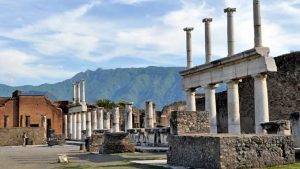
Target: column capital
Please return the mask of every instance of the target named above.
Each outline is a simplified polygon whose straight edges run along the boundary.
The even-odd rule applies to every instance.
[[[195,29],[192,27],[187,27],[183,29],[184,31],[189,32],[193,31]]]
[[[133,105],[135,103],[131,102],[126,102],[125,105]]]
[[[224,13],[231,13],[236,12],[236,8],[231,8],[229,7],[224,9]]]
[[[208,23],[213,21],[213,19],[211,18],[205,18],[201,21],[204,23]]]
[[[267,78],[267,74],[266,73],[262,73],[262,75],[260,72],[259,74],[255,74],[251,76],[255,79],[260,79]]]
[[[196,92],[196,89],[194,88],[188,88],[190,89],[185,89],[186,92]]]
[[[209,85],[205,85],[204,88],[207,89],[215,89],[220,86],[218,85],[220,84],[207,84]]]
[[[237,83],[242,82],[242,79],[232,79],[228,80],[225,80],[224,83]]]

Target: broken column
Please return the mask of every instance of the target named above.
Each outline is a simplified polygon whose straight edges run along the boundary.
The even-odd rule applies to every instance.
[[[64,136],[67,140],[68,136],[68,116],[66,113],[64,116]]]
[[[103,107],[99,107],[97,110],[97,129],[102,130],[103,128]]]
[[[109,130],[110,130],[110,112],[106,111],[105,113],[104,111],[104,129]]]
[[[261,19],[260,4],[260,0],[253,0],[253,10],[254,26],[254,35],[255,47],[262,47],[262,36],[261,23]]]
[[[227,13],[227,31],[228,47],[228,56],[232,56],[234,53],[234,26],[233,13],[236,12],[236,8],[227,8],[223,10],[225,11],[223,12]]]
[[[86,134],[87,132],[86,136],[88,137],[91,137],[92,132],[91,119],[91,113],[89,110],[86,115]]]
[[[97,109],[96,108],[92,110],[92,131],[97,129]]]
[[[125,132],[127,132],[127,129],[132,129],[133,127],[132,123],[133,124],[132,118],[133,112],[132,105],[134,104],[131,102],[128,103],[126,103],[125,108],[125,114],[124,112],[125,120]]]
[[[81,113],[80,112],[76,113],[75,113],[77,117],[76,116],[77,120],[76,122],[78,123],[76,124],[77,126],[76,132],[77,130],[76,136],[76,140],[81,140],[81,134],[82,136],[81,130],[82,132],[81,125],[82,125],[81,122]]]
[[[212,22],[212,18],[205,18],[201,21],[204,23],[205,23],[205,47],[206,59],[206,63],[212,62],[211,61],[211,54],[212,56],[211,47],[211,38],[210,23]]]
[[[239,97],[238,86],[239,80],[229,80],[231,81],[227,82],[227,95],[228,113],[228,133],[235,134],[239,134],[241,133],[240,124],[240,116],[239,101]]]
[[[267,75],[265,74],[259,74],[254,76],[254,91],[255,109],[255,130],[257,134],[260,133],[266,133],[266,131],[262,128],[261,124],[267,122],[269,122],[269,116],[268,99],[267,80],[266,82]]]
[[[145,118],[145,128],[154,128],[153,119],[153,103],[151,101],[147,101],[146,103]]]
[[[120,129],[119,122],[119,107],[117,107],[113,108],[113,112],[112,110],[113,116],[113,123],[112,132],[119,132],[119,127]]]

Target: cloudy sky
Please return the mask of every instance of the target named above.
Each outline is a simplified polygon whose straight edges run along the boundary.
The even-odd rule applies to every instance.
[[[236,53],[253,47],[252,0],[89,0],[0,0],[0,83],[14,86],[27,84],[34,85],[45,83],[55,83],[71,77],[81,71],[94,70],[100,67],[106,69],[121,67],[172,66],[186,66],[185,43],[185,34],[182,29],[187,26],[191,26],[195,28],[192,34],[193,42],[193,58],[194,64],[200,64],[204,62],[204,26],[201,21],[205,17],[212,17],[214,20],[212,24],[213,50],[213,60],[226,56],[226,15],[222,10],[227,7],[236,7],[235,20]],[[271,55],[275,56],[300,49],[300,0],[262,0],[263,34],[263,45],[271,48]]]

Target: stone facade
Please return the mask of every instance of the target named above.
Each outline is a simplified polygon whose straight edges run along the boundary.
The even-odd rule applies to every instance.
[[[178,135],[184,134],[201,133],[209,133],[210,131],[210,125],[209,116],[208,112],[203,112],[205,111],[199,112],[201,111],[196,112],[186,111],[174,111],[171,113],[170,126],[171,134]]]
[[[127,152],[135,152],[135,147],[132,143],[131,145],[128,135],[128,133],[105,133],[104,136],[104,141],[101,147],[100,148],[100,153],[103,154],[124,153]]]
[[[295,161],[293,140],[292,140],[291,136],[277,135],[229,135],[225,134],[221,135],[199,134],[201,135],[185,135],[181,136],[171,135],[168,140],[170,144],[168,153],[167,154],[167,158],[168,164],[195,168],[214,169],[227,168],[225,169],[244,168],[260,168],[262,167],[278,165],[294,163]]]
[[[33,128],[1,128],[0,131],[0,146],[14,146],[23,145],[23,134],[24,132],[27,134],[28,140],[28,144],[31,145],[38,145],[45,144],[44,133],[44,129],[39,127],[40,128],[35,128],[37,127]]]

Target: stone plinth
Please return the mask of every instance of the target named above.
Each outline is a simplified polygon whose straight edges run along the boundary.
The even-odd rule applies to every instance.
[[[243,135],[213,134],[205,134],[193,135],[182,135],[181,136],[173,135],[169,136],[168,140],[169,144],[169,150],[167,154],[167,163],[171,165],[182,166],[196,168],[222,169],[247,168],[258,168],[270,166],[295,163],[295,159],[294,144],[291,136],[279,135]]]
[[[134,145],[130,143],[128,135],[128,133],[118,132],[120,133],[105,133],[104,136],[104,141],[100,149],[100,153],[103,154],[124,153],[127,152],[135,152],[135,147]]]
[[[91,138],[89,142],[90,146],[89,144],[89,152],[98,152],[99,154],[100,147],[102,144],[104,140],[104,134],[99,132],[95,134],[92,134]]]
[[[199,112],[191,111],[174,111],[171,113],[170,126],[171,134],[178,135],[184,134],[201,133],[209,133],[210,131],[210,126],[209,113],[204,111],[197,111]]]

